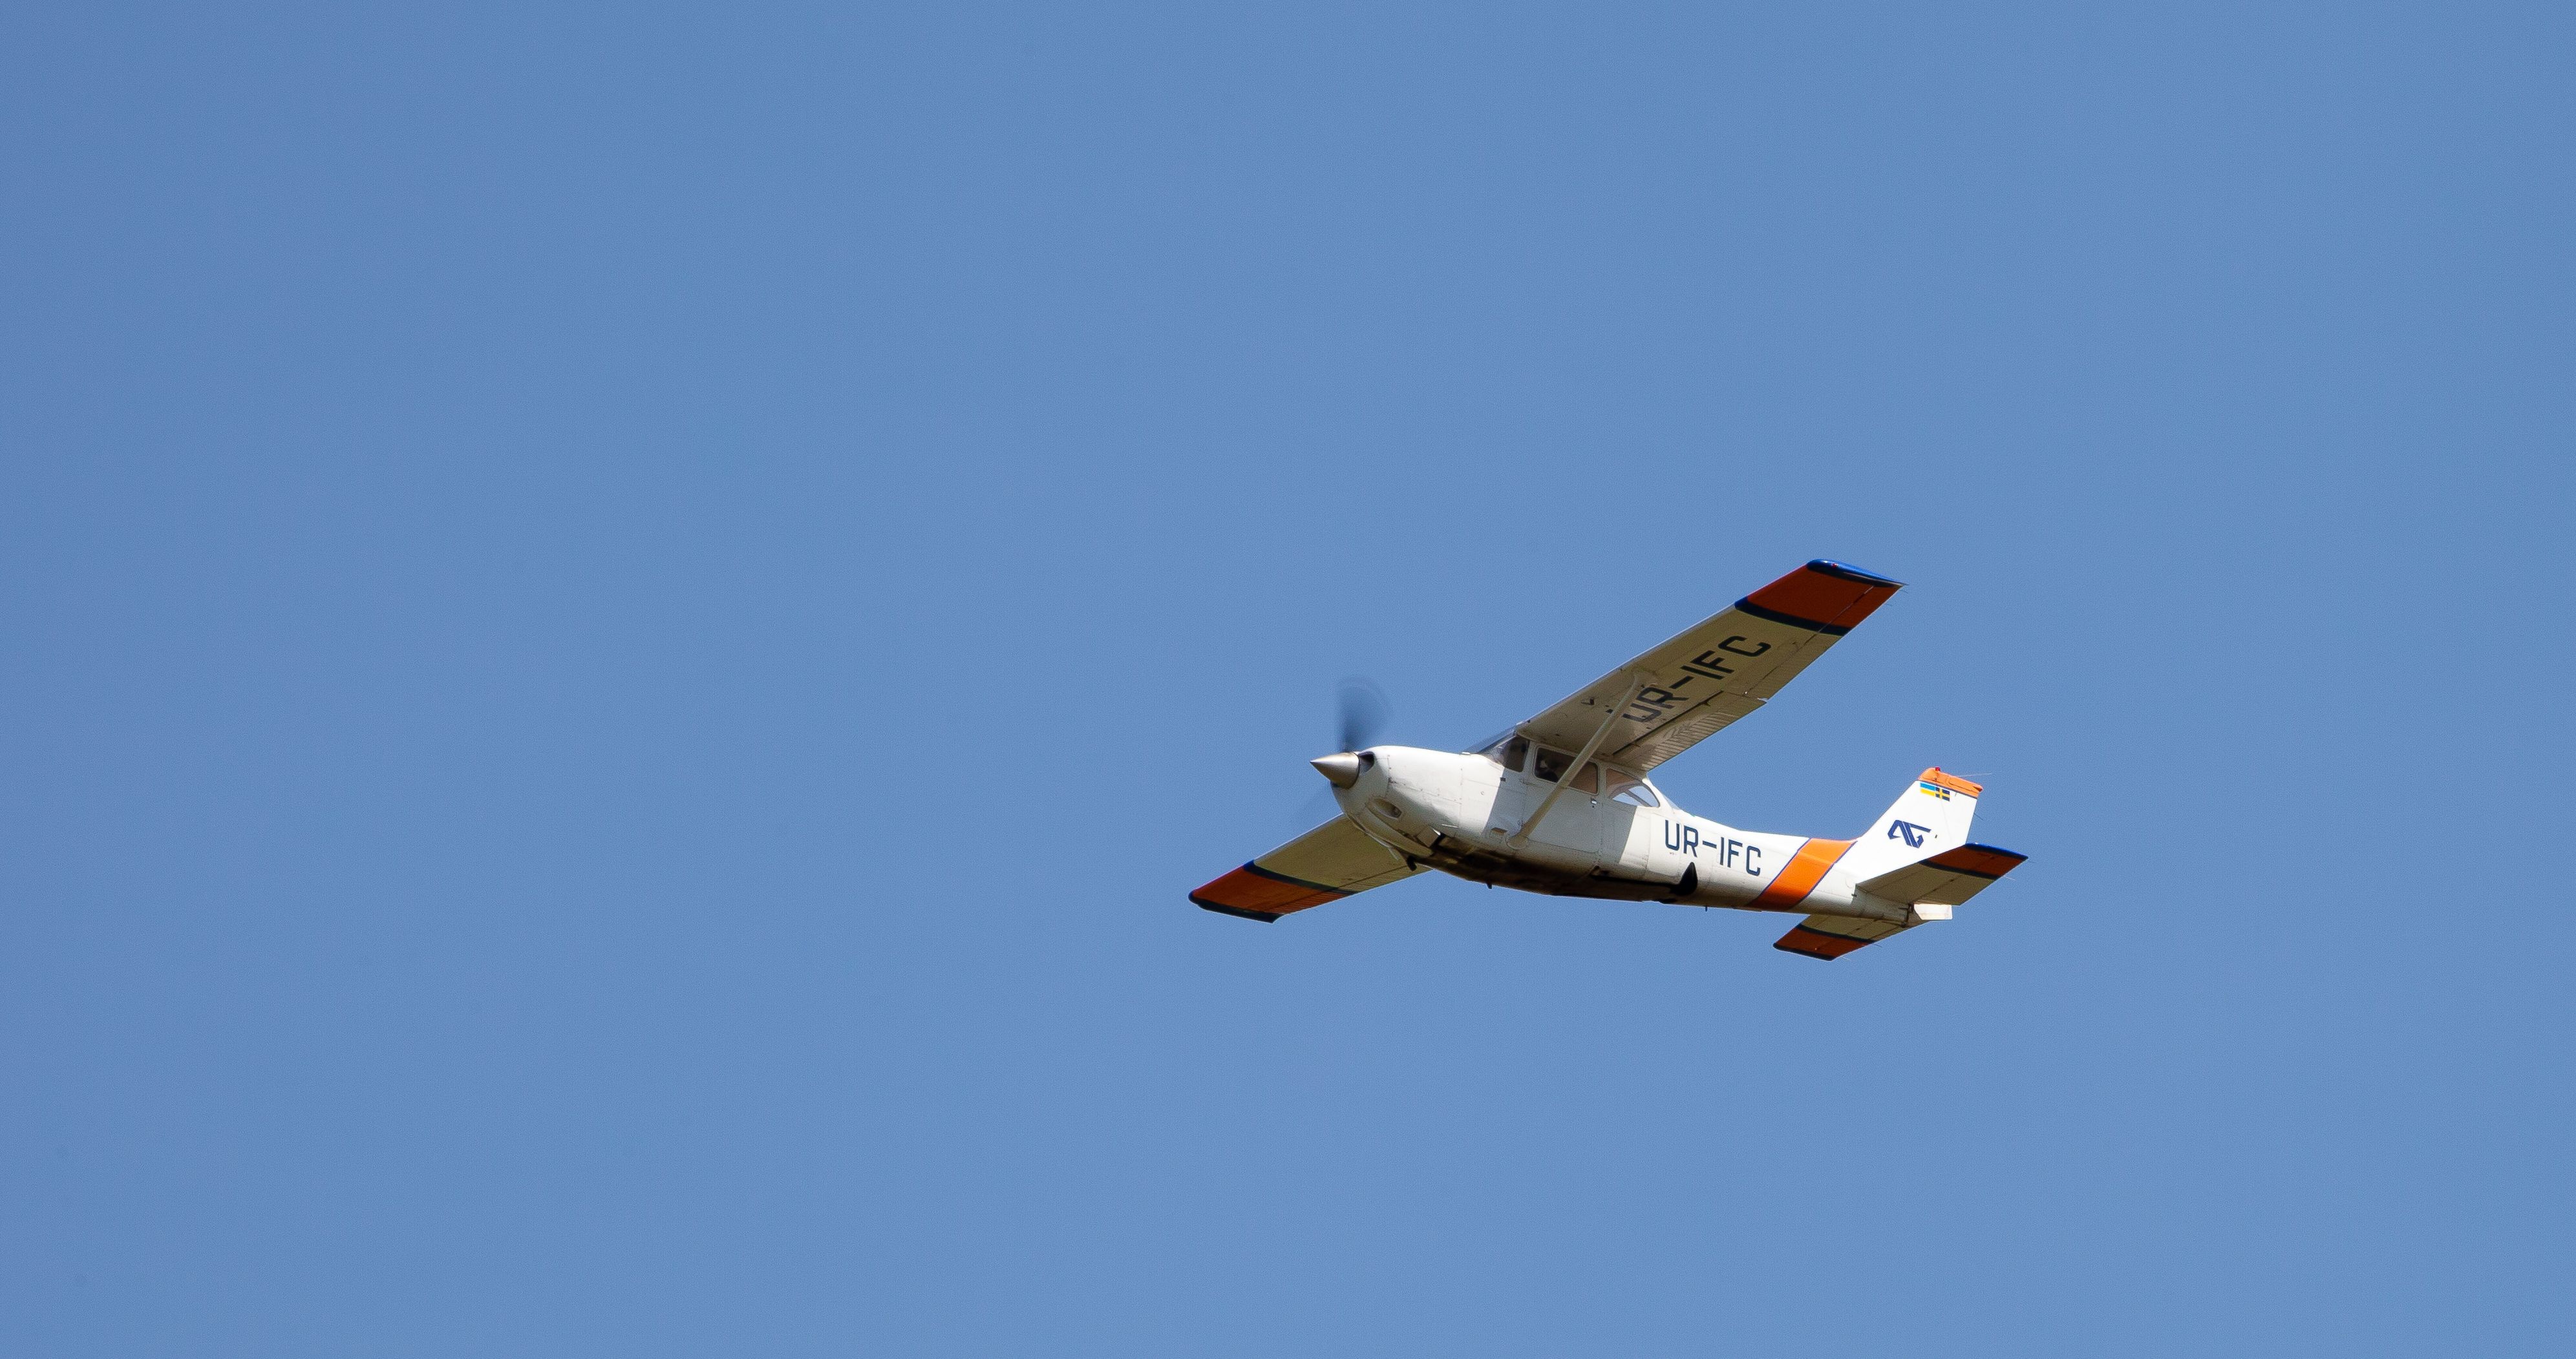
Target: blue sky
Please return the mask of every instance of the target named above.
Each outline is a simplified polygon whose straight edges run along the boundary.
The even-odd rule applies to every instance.
[[[0,1345],[17,1354],[2399,1354],[2568,1350],[2570,936],[2561,924],[2571,488],[2570,19],[2550,6],[2114,7],[470,8],[29,7],[0,21],[0,420],[9,450],[0,513],[0,1085]],[[1956,920],[1826,966],[1770,950],[1781,919],[1531,897],[1426,879],[1265,927],[1192,910],[1185,891],[1302,828],[1341,675],[1374,677],[1406,743],[1464,746],[1811,556],[1844,559],[1911,586],[1768,708],[1661,771],[1683,805],[1744,828],[1848,836],[1929,763],[1987,782],[1979,836],[2034,857]]]

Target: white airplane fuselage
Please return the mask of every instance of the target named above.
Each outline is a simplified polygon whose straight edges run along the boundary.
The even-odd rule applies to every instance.
[[[1515,773],[1487,755],[1381,745],[1359,754],[1362,766],[1351,785],[1334,789],[1340,808],[1374,839],[1413,862],[1479,883],[1549,894],[1762,910],[1831,911],[1904,920],[1904,909],[1862,893],[1847,871],[1832,869],[1805,891],[1773,891],[1807,837],[1744,831],[1687,813],[1657,794],[1654,807],[1566,786],[1533,827],[1528,822],[1558,785],[1529,773]]]

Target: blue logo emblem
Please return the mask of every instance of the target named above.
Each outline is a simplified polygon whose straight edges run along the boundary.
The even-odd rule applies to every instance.
[[[1931,828],[1900,820],[1892,822],[1887,838],[1897,838],[1901,836],[1909,848],[1920,847],[1926,838],[1932,835]]]

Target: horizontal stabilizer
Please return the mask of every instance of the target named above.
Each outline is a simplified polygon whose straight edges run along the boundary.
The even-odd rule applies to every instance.
[[[2026,855],[1973,843],[1949,850],[1860,883],[1861,891],[1882,900],[1912,907],[1904,921],[1813,914],[1774,944],[1777,949],[1829,961],[1893,935],[1923,921],[1949,919],[1952,907],[1964,902],[2026,860]]]
[[[2025,855],[1991,846],[1968,843],[1868,879],[1859,884],[1861,890],[1887,901],[1903,904],[1930,904],[1948,906],[1960,905],[2027,859]]]
[[[1835,916],[1813,915],[1774,943],[1777,949],[1829,961],[1911,927],[1898,922]]]

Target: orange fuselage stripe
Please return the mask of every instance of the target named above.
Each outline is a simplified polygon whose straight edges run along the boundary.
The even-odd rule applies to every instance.
[[[1766,888],[1749,905],[1753,909],[1790,911],[1803,901],[1854,842],[1810,839],[1803,842]]]

